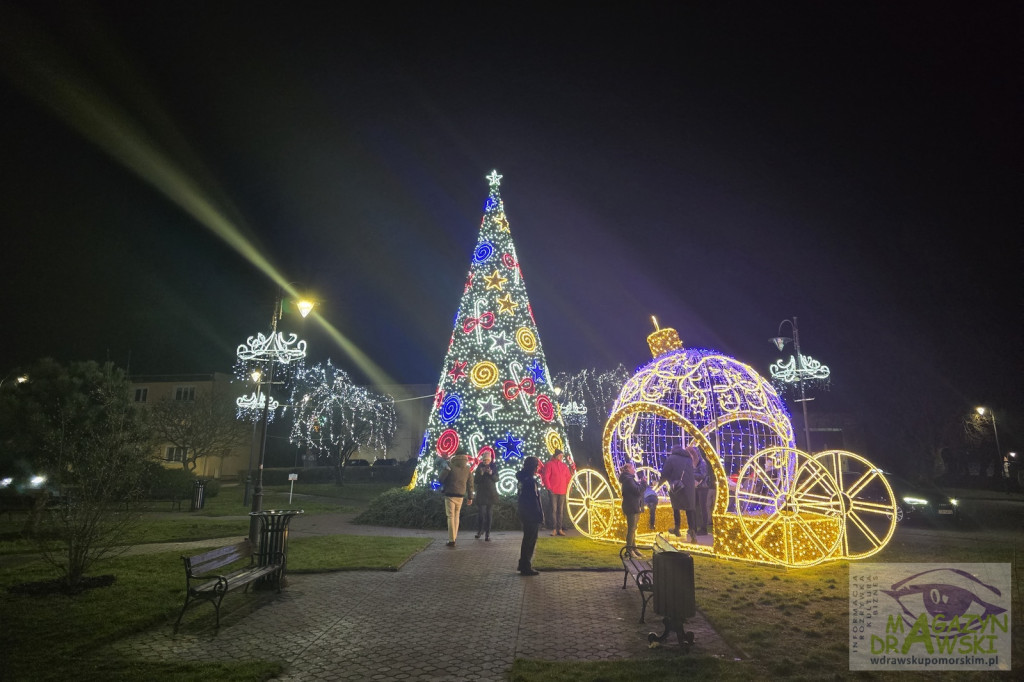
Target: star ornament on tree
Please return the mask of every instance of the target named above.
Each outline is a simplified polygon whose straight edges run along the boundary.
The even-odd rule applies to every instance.
[[[504,458],[507,460],[513,458],[522,458],[522,453],[520,449],[523,444],[523,440],[515,438],[509,431],[502,440],[497,441],[496,445],[504,450]]]
[[[510,315],[515,315],[515,309],[519,307],[519,304],[512,300],[511,294],[507,293],[504,297],[497,299],[497,302],[499,306],[499,313],[506,313]]]
[[[466,376],[466,368],[468,364],[468,361],[460,361],[456,360],[451,370],[449,370],[448,375],[452,377],[453,382],[457,382],[461,378]]]
[[[503,284],[509,280],[501,276],[500,272],[496,268],[491,275],[485,275],[484,279],[486,283],[486,290],[494,289],[498,291],[503,291]]]
[[[499,174],[496,170],[492,170],[492,171],[489,175],[485,176],[489,183],[489,186],[495,187],[500,185],[500,181],[503,176]]]

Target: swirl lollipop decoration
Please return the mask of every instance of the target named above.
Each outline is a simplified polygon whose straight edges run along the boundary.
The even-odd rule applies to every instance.
[[[497,366],[491,361],[484,360],[475,364],[470,373],[470,379],[474,386],[480,389],[488,388],[498,380],[499,374]]]
[[[536,409],[538,414],[544,421],[549,422],[553,421],[554,417],[554,407],[549,397],[545,394],[537,395],[536,402]]]
[[[447,429],[438,436],[437,446],[437,450],[440,455],[444,457],[449,457],[457,451],[460,441],[458,433],[452,429]]]
[[[536,337],[532,331],[526,327],[521,327],[516,330],[515,337],[516,342],[523,351],[527,353],[534,353],[537,349],[537,342]]]
[[[492,243],[488,241],[482,241],[477,247],[473,256],[473,261],[478,264],[481,264],[490,259],[494,252],[494,248]]]
[[[462,398],[458,395],[453,393],[447,395],[443,401],[439,411],[439,417],[444,424],[449,424],[457,419],[462,409]]]
[[[553,455],[556,450],[563,450],[563,442],[561,436],[553,428],[545,434],[545,444],[550,455]]]
[[[500,471],[497,486],[499,494],[507,496],[515,494],[517,491],[518,485],[514,470],[510,468],[506,468]]]

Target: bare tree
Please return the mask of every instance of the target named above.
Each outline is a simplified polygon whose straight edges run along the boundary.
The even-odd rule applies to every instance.
[[[213,456],[227,456],[235,448],[244,443],[247,436],[247,429],[236,420],[236,407],[231,397],[219,392],[197,393],[195,400],[187,401],[166,399],[153,404],[150,409],[150,422],[158,440],[182,449],[184,453],[182,464],[187,471],[194,471],[200,459]]]
[[[132,510],[142,491],[142,480],[151,447],[148,430],[128,395],[129,384],[124,373],[109,363],[101,366],[94,362],[72,363],[67,369],[47,358],[30,369],[31,381],[14,396],[5,396],[4,442],[13,446],[37,473],[47,477],[51,492],[58,493],[53,505],[45,509],[50,495],[40,496],[27,524],[44,559],[56,568],[69,589],[78,586],[88,569],[97,562],[123,551],[121,537],[139,517]]]

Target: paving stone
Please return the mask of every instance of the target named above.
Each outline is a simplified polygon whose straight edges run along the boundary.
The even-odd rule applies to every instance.
[[[204,603],[189,608],[176,635],[172,623],[110,645],[114,655],[149,661],[190,660],[200,662],[266,659],[285,661],[287,668],[278,680],[504,680],[515,658],[573,661],[658,658],[682,653],[673,636],[661,648],[649,649],[647,634],[664,630],[660,619],[648,608],[646,624],[638,623],[642,601],[631,582],[623,591],[621,572],[544,571],[540,576],[525,578],[515,572],[521,535],[513,532],[493,533],[491,543],[476,541],[464,531],[455,550],[444,547],[445,533],[350,525],[343,516],[296,517],[291,536],[336,534],[427,536],[433,542],[397,572],[356,571],[321,574],[290,574],[283,592],[229,593],[222,604],[220,629],[214,628],[213,608]],[[696,636],[693,651],[730,658],[737,657],[699,614],[685,625]]]

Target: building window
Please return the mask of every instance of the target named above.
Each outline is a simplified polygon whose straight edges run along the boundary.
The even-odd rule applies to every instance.
[[[135,402],[139,403],[143,403],[147,402],[148,396],[148,388],[137,388],[135,391]]]
[[[165,454],[165,460],[175,462],[185,462],[185,447],[167,446]]]
[[[195,401],[195,387],[176,387],[175,400],[178,401]]]

